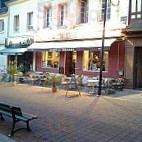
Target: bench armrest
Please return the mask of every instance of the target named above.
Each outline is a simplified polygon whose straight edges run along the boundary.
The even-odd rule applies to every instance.
[[[34,119],[38,119],[38,116],[33,115],[25,112],[22,112],[23,116],[26,117],[30,117]]]

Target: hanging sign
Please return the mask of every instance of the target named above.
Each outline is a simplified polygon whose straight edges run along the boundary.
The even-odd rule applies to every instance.
[[[24,48],[25,46],[25,48],[32,44],[34,41],[35,40],[31,37],[14,37],[10,38],[6,38],[5,41],[5,47],[8,48]]]

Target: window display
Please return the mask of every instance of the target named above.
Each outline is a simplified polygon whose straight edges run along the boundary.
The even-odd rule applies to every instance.
[[[42,52],[42,67],[45,68],[58,68],[59,66],[59,52],[53,51],[54,52],[44,51],[46,52]]]
[[[83,59],[84,57],[83,62],[83,69],[86,70],[99,71],[100,69],[100,51],[84,51],[84,54]],[[104,53],[103,67],[103,71],[107,71],[108,69],[108,53],[106,50]]]

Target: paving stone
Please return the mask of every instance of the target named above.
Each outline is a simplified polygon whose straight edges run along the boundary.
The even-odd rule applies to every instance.
[[[61,90],[61,91],[53,94],[50,88],[33,86],[22,85],[18,86],[12,87],[7,83],[0,83],[0,100],[4,102],[8,102],[17,105],[21,107],[23,111],[34,114],[39,116],[39,119],[31,122],[32,132],[29,133],[25,131],[18,131],[12,139],[18,142],[82,142],[141,142],[142,139],[141,134],[142,127],[141,123],[142,113],[142,104],[141,106],[142,98],[142,91],[130,90],[123,89],[125,90],[109,96],[102,95],[100,98],[94,96],[90,97],[82,95],[81,97],[75,97],[65,98],[65,91]],[[12,121],[10,118],[6,118],[6,122],[0,122],[0,133],[1,133],[7,136],[11,129]],[[22,123],[18,123],[17,127],[26,126]],[[75,94],[77,92],[72,92],[71,96]]]

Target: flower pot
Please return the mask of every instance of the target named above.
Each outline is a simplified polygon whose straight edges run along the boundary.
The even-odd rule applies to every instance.
[[[12,84],[12,86],[16,86],[17,82],[15,81],[13,81]]]
[[[52,92],[57,92],[57,87],[55,86],[52,87]]]

